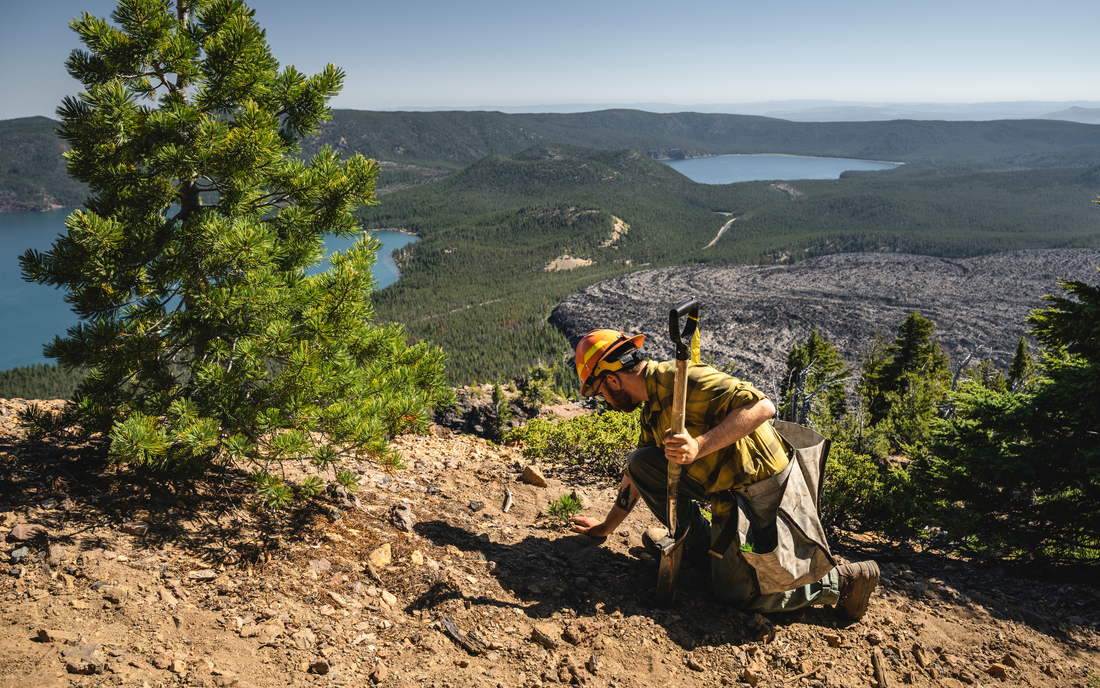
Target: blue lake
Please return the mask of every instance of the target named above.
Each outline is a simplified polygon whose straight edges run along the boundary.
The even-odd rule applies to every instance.
[[[64,230],[64,220],[73,209],[67,208],[43,212],[0,212],[0,349],[0,370],[54,361],[42,357],[42,346],[79,321],[63,299],[63,292],[44,286],[22,281],[18,258],[28,249],[49,250],[58,233]],[[396,282],[400,273],[392,257],[392,251],[417,240],[414,236],[388,231],[375,232],[383,245],[373,274],[381,289]],[[345,250],[353,244],[353,240],[333,237],[325,243],[330,251]],[[313,272],[328,268],[327,261]]]
[[[667,160],[663,162],[696,182],[708,184],[725,184],[739,182],[765,180],[837,179],[846,170],[885,170],[899,167],[897,163],[847,159],[777,155],[724,155],[682,160]]]

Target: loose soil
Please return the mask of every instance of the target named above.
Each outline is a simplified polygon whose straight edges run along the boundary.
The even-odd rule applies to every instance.
[[[5,544],[0,594],[0,686],[339,686],[526,687],[571,683],[593,686],[895,686],[1031,685],[1093,687],[1100,673],[1099,596],[1095,566],[1082,576],[980,564],[863,533],[835,532],[834,549],[844,560],[877,559],[884,578],[863,621],[845,624],[823,607],[764,619],[713,603],[704,570],[685,564],[675,609],[653,608],[657,564],[642,549],[639,534],[656,522],[640,505],[616,534],[602,541],[571,533],[546,514],[548,502],[576,490],[586,503],[585,515],[600,516],[611,506],[615,487],[576,468],[542,465],[546,487],[524,483],[521,451],[437,427],[432,435],[395,438],[408,468],[391,474],[349,459],[342,466],[362,473],[362,488],[353,495],[331,493],[278,514],[259,507],[242,471],[196,481],[157,481],[105,464],[99,447],[20,446],[12,414],[27,402],[0,400],[0,533],[21,537],[38,525],[38,536]],[[412,515],[411,533],[394,527],[402,512]],[[515,505],[503,513],[508,491]]]

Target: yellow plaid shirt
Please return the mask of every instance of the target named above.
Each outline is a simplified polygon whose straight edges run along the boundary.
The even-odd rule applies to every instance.
[[[707,495],[747,485],[779,473],[790,463],[783,442],[770,423],[765,423],[748,436],[725,448],[698,458],[684,469],[690,478],[702,485]],[[767,397],[750,383],[733,378],[705,365],[689,365],[685,418],[686,431],[693,437],[697,437],[719,424],[732,410]],[[673,390],[676,361],[657,363],[651,361],[645,369],[648,400],[642,408],[639,447],[659,445],[668,429],[672,427]]]

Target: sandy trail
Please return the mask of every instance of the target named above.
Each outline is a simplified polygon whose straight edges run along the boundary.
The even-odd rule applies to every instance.
[[[733,218],[726,223],[718,232],[715,238],[709,243],[704,247],[704,250],[711,247],[716,244],[731,225],[735,222],[737,218]]]

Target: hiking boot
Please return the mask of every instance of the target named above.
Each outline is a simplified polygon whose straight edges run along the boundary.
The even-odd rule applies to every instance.
[[[645,551],[659,561],[662,555],[661,549],[656,543],[668,535],[668,530],[661,527],[652,527],[643,532],[641,539]],[[709,536],[704,541],[689,547],[685,544],[682,556],[682,561],[690,563],[694,565],[709,564]]]
[[[878,564],[872,560],[847,564],[837,567],[837,571],[840,577],[840,596],[835,608],[838,615],[846,619],[855,621],[861,619],[868,609],[871,595],[877,586],[880,574]]]

